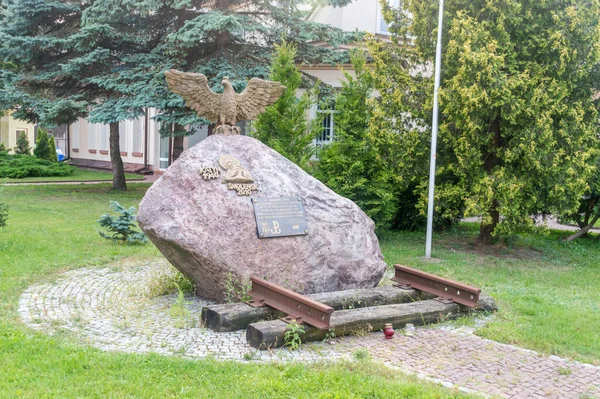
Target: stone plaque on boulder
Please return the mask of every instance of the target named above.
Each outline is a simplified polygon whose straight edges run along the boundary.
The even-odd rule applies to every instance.
[[[266,238],[305,235],[308,234],[308,228],[302,198],[293,196],[291,197],[261,198],[252,198],[257,226],[257,233],[259,238]]]
[[[138,220],[141,228],[169,261],[196,284],[198,295],[220,301],[224,300],[225,282],[232,279],[240,283],[248,281],[251,275],[263,278],[303,294],[373,287],[378,284],[386,268],[374,230],[374,223],[351,201],[338,195],[290,161],[255,139],[244,136],[212,135],[183,153],[154,184],[147,192],[139,207]],[[298,197],[303,199],[306,222],[310,229],[309,234],[301,237],[282,237],[275,239],[259,239],[252,199],[258,200],[278,197]],[[244,179],[246,183],[231,183],[232,175]],[[240,191],[240,184],[247,186]]]

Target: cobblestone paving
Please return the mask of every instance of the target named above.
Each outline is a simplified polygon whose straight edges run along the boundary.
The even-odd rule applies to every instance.
[[[482,339],[472,334],[472,330],[448,327],[418,328],[413,336],[396,335],[393,340],[384,340],[381,331],[362,337],[337,338],[335,345],[320,342],[304,344],[300,350],[291,352],[285,349],[258,352],[245,343],[245,331],[217,333],[196,325],[201,307],[211,303],[193,296],[185,297],[185,303],[177,302],[177,294],[153,298],[147,290],[170,269],[165,262],[155,262],[143,266],[127,265],[101,269],[81,269],[64,273],[56,282],[31,286],[22,295],[19,306],[19,313],[26,324],[33,328],[50,334],[65,330],[80,341],[100,349],[141,353],[150,352],[194,358],[210,356],[221,360],[286,361],[301,361],[308,362],[349,358],[358,349],[365,348],[374,360],[447,386],[503,398],[600,398],[600,367],[565,360],[554,356],[545,357],[531,351]]]

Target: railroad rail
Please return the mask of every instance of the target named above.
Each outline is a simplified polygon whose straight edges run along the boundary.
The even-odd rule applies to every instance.
[[[430,293],[438,296],[437,300],[444,302],[454,302],[471,307],[476,307],[479,301],[481,290],[477,288],[425,272],[400,265],[395,265],[395,275],[391,280],[397,283],[395,286],[406,289],[412,288]]]
[[[287,314],[288,315],[281,319],[289,323],[296,319],[296,323],[304,323],[309,324],[321,330],[329,330],[331,326],[330,322],[334,309],[331,307],[273,283],[257,277],[251,276],[252,288],[248,293],[253,299],[247,302],[250,306],[257,307],[266,305]]]

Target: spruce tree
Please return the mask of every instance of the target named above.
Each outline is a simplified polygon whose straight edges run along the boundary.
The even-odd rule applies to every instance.
[[[284,41],[281,45],[276,45],[270,72],[269,80],[278,81],[285,85],[286,89],[278,101],[267,109],[252,124],[252,136],[271,147],[302,168],[308,170],[311,158],[314,154],[314,148],[313,141],[317,134],[319,127],[318,121],[308,121],[307,117],[309,109],[316,99],[316,93],[312,91],[305,91],[300,98],[296,98],[296,91],[302,83],[302,74],[295,64],[297,51],[295,46]]]
[[[343,53],[310,44],[322,40],[336,45],[355,37],[339,30],[304,20],[308,12],[299,9],[300,3],[292,0],[277,2],[262,0],[245,1],[233,0],[175,2],[166,0],[150,1],[135,1],[105,0],[88,3],[65,3],[46,0],[17,0],[7,4],[5,23],[0,29],[4,44],[0,51],[1,60],[15,64],[16,70],[1,77],[8,90],[0,95],[0,106],[20,106],[20,117],[48,123],[70,123],[90,110],[89,121],[110,124],[110,146],[115,178],[113,188],[126,188],[118,144],[118,121],[141,116],[145,108],[152,107],[162,111],[156,120],[161,123],[161,133],[177,136],[175,146],[179,149],[186,125],[206,122],[186,108],[182,99],[168,91],[163,73],[170,68],[203,73],[209,77],[212,88],[216,91],[222,90],[220,83],[222,76],[228,76],[237,91],[243,90],[249,77],[267,77],[272,48],[285,36],[293,38],[298,47],[298,57],[300,61],[331,62],[345,59]],[[349,0],[335,0],[336,5],[346,4]]]
[[[29,140],[26,133],[25,132],[21,132],[18,137],[16,142],[16,146],[14,147],[14,151],[16,154],[31,155],[31,149],[30,145]]]

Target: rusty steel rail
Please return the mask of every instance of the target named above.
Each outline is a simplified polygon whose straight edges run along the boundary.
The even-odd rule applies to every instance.
[[[309,324],[322,330],[327,330],[331,328],[330,323],[331,314],[335,311],[333,308],[290,290],[273,283],[257,277],[251,276],[252,288],[248,293],[254,299],[247,302],[250,306],[257,307],[265,305],[269,306],[287,314],[288,316],[281,319],[287,322],[294,320],[298,323],[304,323]]]
[[[391,280],[396,282],[398,287],[407,289],[412,288],[440,296],[437,299],[443,302],[451,302],[451,301],[471,307],[476,307],[478,303],[481,290],[452,280],[447,279],[425,272],[400,265],[395,265],[395,275]]]

